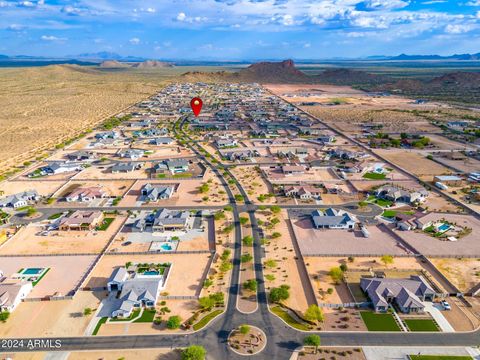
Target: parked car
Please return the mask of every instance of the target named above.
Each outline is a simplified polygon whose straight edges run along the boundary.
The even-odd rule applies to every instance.
[[[450,305],[447,301],[443,300],[442,299],[441,304],[444,310],[451,310],[451,306]]]

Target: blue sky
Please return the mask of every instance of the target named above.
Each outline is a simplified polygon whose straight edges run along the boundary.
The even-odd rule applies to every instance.
[[[57,0],[0,0],[0,54],[17,55],[60,56],[90,52],[109,51],[121,54],[164,59],[200,59],[233,60],[272,59],[276,58],[315,59],[338,57],[362,57],[371,55],[426,54],[480,53],[480,0],[222,0],[79,0],[75,1]]]

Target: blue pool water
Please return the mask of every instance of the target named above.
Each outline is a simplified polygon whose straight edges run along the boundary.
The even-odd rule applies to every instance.
[[[450,227],[450,225],[448,224],[443,223],[442,225],[438,227],[438,230],[442,232],[443,232],[447,231]]]
[[[165,251],[172,251],[172,246],[169,244],[162,244],[161,247],[162,250]]]
[[[40,274],[43,270],[43,268],[26,268],[22,273],[22,274],[29,275],[35,275]]]
[[[146,271],[142,274],[147,275],[159,275],[159,272],[157,271]]]

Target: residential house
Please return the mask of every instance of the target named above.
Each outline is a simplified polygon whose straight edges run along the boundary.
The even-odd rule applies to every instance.
[[[71,214],[64,217],[60,220],[59,225],[59,230],[63,231],[76,230],[80,231],[83,230],[92,230],[102,222],[103,218],[103,212],[99,211],[85,210],[77,210]]]
[[[150,139],[150,144],[155,145],[168,145],[172,143],[173,141],[173,139],[169,137],[157,137],[151,140]]]
[[[97,133],[95,136],[96,139],[102,140],[111,139],[115,139],[119,138],[119,134],[117,132],[113,131],[109,131],[105,132]]]
[[[463,179],[460,177],[453,175],[438,175],[434,177],[434,182],[439,182],[449,186],[461,186],[463,182]]]
[[[28,177],[35,177],[49,175],[54,175],[71,172],[79,171],[83,170],[83,166],[77,163],[57,162],[53,162],[45,166],[41,167],[28,175]]]
[[[283,165],[282,167],[281,165],[281,170],[284,175],[296,175],[305,173],[306,170],[304,166],[300,165]]]
[[[171,185],[155,184],[147,183],[142,187],[141,192],[142,199],[150,202],[154,202],[160,200],[167,199],[171,198],[175,190],[175,186]]]
[[[138,149],[128,149],[124,150],[121,150],[118,154],[119,156],[123,158],[127,158],[134,161],[139,159],[144,156],[145,152],[144,150]]]
[[[116,293],[121,292],[118,296],[119,301],[115,302],[115,305],[111,313],[111,317],[129,318],[135,309],[148,308],[154,308],[157,302],[161,290],[165,287],[168,271],[167,269],[163,274],[151,274],[129,273],[123,266],[114,270],[107,283],[107,288],[110,293]]]
[[[335,136],[331,135],[322,135],[317,138],[317,140],[325,144],[329,143],[333,143],[336,139]]]
[[[289,186],[284,188],[284,192],[285,196],[299,198],[303,200],[314,199],[319,199],[321,198],[322,190],[314,187],[312,186]]]
[[[387,311],[390,304],[394,304],[404,313],[423,313],[425,308],[424,301],[432,301],[436,298],[436,293],[430,286],[422,276],[412,275],[409,279],[393,278],[361,278],[360,283],[360,287],[368,296],[372,302],[375,311],[379,312],[383,312]]]
[[[229,148],[238,146],[238,144],[237,140],[232,138],[227,138],[229,139],[220,139],[216,140],[215,145],[216,143],[217,148]]]
[[[70,161],[76,161],[93,160],[97,157],[95,152],[80,150],[67,154],[65,157]]]
[[[110,168],[112,173],[126,173],[141,169],[141,168],[143,164],[141,163],[125,162],[127,163],[118,163],[114,165]]]
[[[10,313],[14,311],[21,301],[25,299],[32,290],[33,288],[32,282],[23,280],[11,279],[4,278],[0,283],[0,312],[8,311]]]
[[[65,198],[67,202],[90,202],[96,199],[99,199],[107,197],[107,194],[100,185],[95,187],[79,187],[75,189],[69,194]]]
[[[7,196],[0,199],[0,207],[7,207],[18,208],[26,206],[30,203],[37,201],[41,198],[40,197],[36,190],[30,190]]]
[[[188,171],[190,164],[189,160],[183,159],[169,159],[171,160],[166,160],[165,163],[167,165],[168,169],[172,174],[181,173]]]
[[[324,211],[318,210],[313,211],[311,215],[314,227],[317,229],[353,229],[358,221],[355,216],[345,211],[337,209],[332,208],[328,208]]]
[[[408,191],[392,185],[384,185],[376,190],[375,195],[376,197],[380,198],[394,202],[400,202],[412,204],[413,203],[419,203],[424,202],[428,195],[428,191],[423,189],[416,191]]]
[[[189,211],[182,211],[170,210],[163,208],[140,219],[135,222],[134,227],[137,230],[142,232],[149,228],[154,232],[159,231],[159,232],[170,231],[186,231],[192,228],[193,224],[193,219]]]

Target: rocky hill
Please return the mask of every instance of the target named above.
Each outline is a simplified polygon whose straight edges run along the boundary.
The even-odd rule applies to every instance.
[[[255,63],[239,71],[236,76],[242,81],[269,82],[302,82],[309,81],[309,77],[304,73],[296,68],[294,62],[291,60],[286,60],[279,62],[263,62]]]
[[[145,60],[147,61],[140,62],[132,65],[133,67],[138,68],[146,69],[147,68],[164,68],[173,67],[174,65],[170,63],[163,62],[155,60]]]
[[[131,66],[125,63],[122,63],[118,61],[114,60],[105,60],[107,61],[103,61],[99,66],[99,67],[104,68],[127,68]]]

